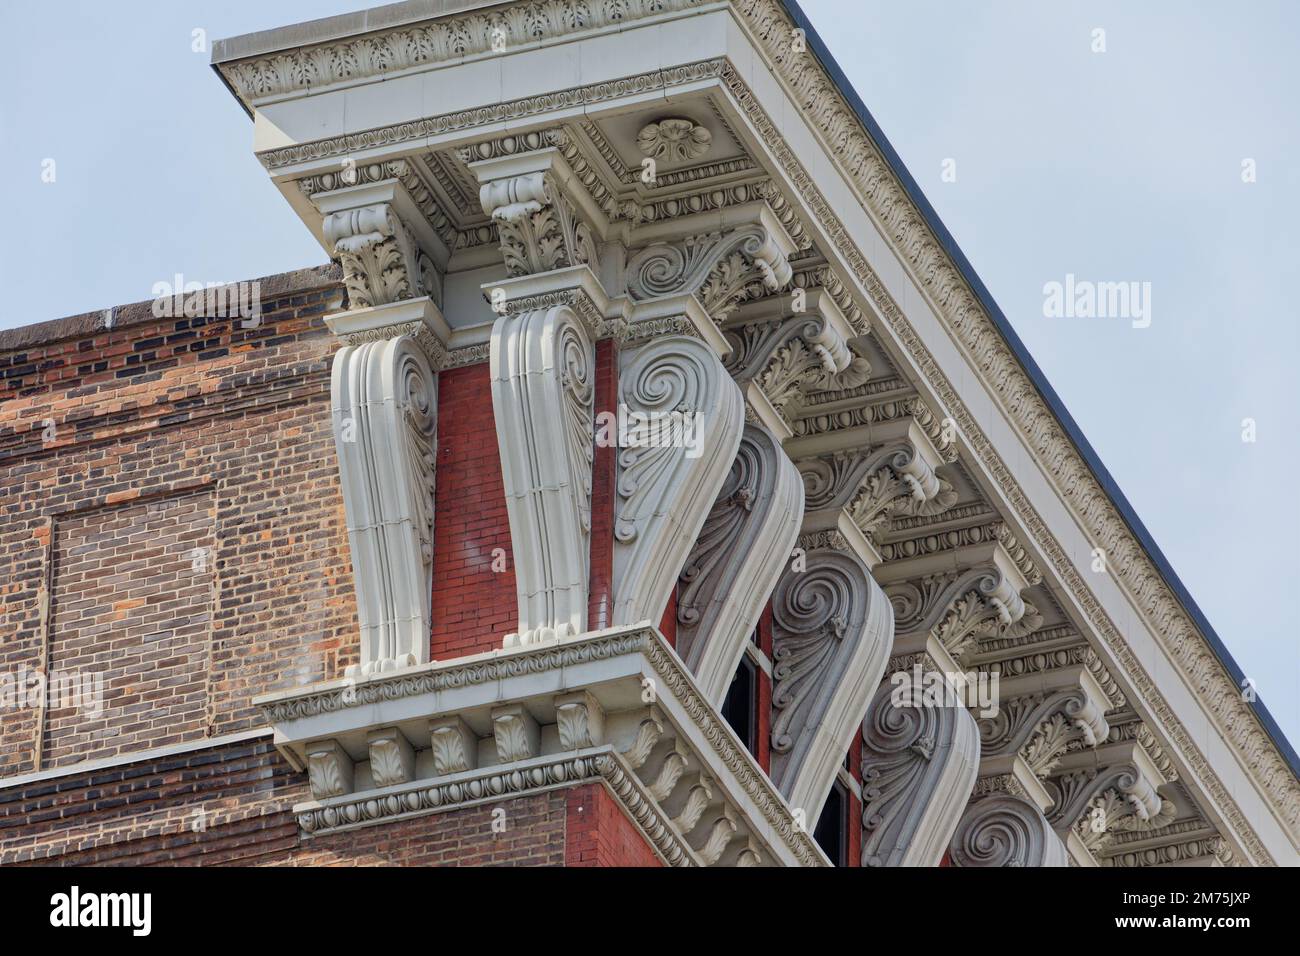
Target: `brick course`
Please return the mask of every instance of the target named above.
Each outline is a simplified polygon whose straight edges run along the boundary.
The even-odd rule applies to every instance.
[[[575,867],[655,867],[663,865],[652,849],[612,796],[599,784],[588,784],[567,790],[567,834],[564,865]]]

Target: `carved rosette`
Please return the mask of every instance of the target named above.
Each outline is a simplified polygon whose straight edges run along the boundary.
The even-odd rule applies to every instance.
[[[586,629],[594,424],[594,354],[578,314],[567,305],[500,318],[493,328],[490,356],[493,402],[513,552],[519,611],[519,632],[507,638],[507,645],[575,635]]]
[[[646,124],[637,135],[637,146],[644,155],[667,162],[684,162],[701,158],[709,151],[712,141],[712,135],[707,128],[687,118],[673,117]]]
[[[971,804],[959,823],[950,845],[952,865],[962,867],[1063,867],[1069,865],[1065,848],[1037,808],[1025,798],[1008,794],[999,794],[977,800]]]
[[[324,218],[322,232],[342,266],[350,307],[354,309],[373,307],[401,300],[429,295],[434,271],[431,261],[420,249],[408,228],[386,202],[334,212]]]
[[[695,294],[707,313],[719,324],[733,310],[745,293],[745,286],[756,274],[771,292],[785,287],[791,281],[791,269],[782,245],[772,233],[762,225],[749,224],[727,232],[693,236],[678,242],[652,245],[633,255],[627,263],[628,295],[636,302],[674,295]]]
[[[342,347],[334,357],[332,389],[334,433],[346,512],[360,628],[361,662],[348,670],[369,673],[427,662],[431,617],[437,400],[437,378],[417,340],[407,334],[395,338]]]
[[[634,426],[629,429],[628,445],[619,450],[614,552],[615,625],[658,619],[735,459],[743,425],[743,403],[740,392],[708,345],[687,336],[667,336],[624,354],[619,383],[620,400]]]
[[[720,706],[744,649],[796,541],[803,509],[803,490],[797,471],[769,432],[759,426],[746,425],[734,463],[678,578],[676,650],[695,676],[706,698]]]
[[[827,550],[808,553],[802,570],[788,569],[778,583],[772,599],[774,635],[771,743],[772,749],[772,779],[794,808],[803,808],[810,828],[814,825],[848,745],[861,722],[885,666],[893,637],[893,618],[889,604],[861,561],[853,553]]]
[[[963,812],[978,771],[980,748],[976,724],[964,708],[929,704],[906,706],[897,699],[895,682],[887,681],[877,692],[864,721],[862,756],[863,810],[862,866],[938,866]]]

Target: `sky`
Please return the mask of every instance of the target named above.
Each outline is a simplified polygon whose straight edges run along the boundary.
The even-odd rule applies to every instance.
[[[1300,259],[1300,127],[1293,100],[1300,83],[1300,5],[1283,2],[1120,2],[803,0],[804,10],[1128,499],[1290,740],[1300,744],[1300,643],[1293,600],[1298,588],[1300,414],[1300,313],[1291,282]],[[0,63],[0,177],[8,221],[0,236],[0,329],[150,298],[160,280],[235,281],[318,264],[326,258],[253,157],[251,122],[211,69],[206,41],[360,9],[362,0],[174,0],[37,4],[0,0],[0,29],[9,41]],[[1046,315],[1044,286],[1074,281],[1149,283],[1149,319]]]

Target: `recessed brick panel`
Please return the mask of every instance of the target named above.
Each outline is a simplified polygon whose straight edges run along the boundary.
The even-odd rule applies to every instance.
[[[80,705],[48,709],[45,718],[42,767],[53,768],[129,750],[162,746],[203,736],[207,726],[207,686],[213,603],[215,509],[211,491],[199,491],[132,504],[92,509],[56,522],[49,673],[73,678],[82,690]],[[90,688],[96,690],[94,701],[85,700]]]

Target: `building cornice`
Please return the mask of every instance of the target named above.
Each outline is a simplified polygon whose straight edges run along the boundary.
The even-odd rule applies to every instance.
[[[733,0],[728,4],[672,0],[630,0],[620,24],[674,17],[686,12],[730,8],[883,236],[887,237],[911,279],[957,343],[976,378],[1032,454],[1046,479],[1092,543],[1105,549],[1112,576],[1278,820],[1294,846],[1300,842],[1300,787],[1285,742],[1270,736],[1271,717],[1242,698],[1236,668],[1137,520],[898,161],[795,6],[773,0]],[[524,122],[543,114],[689,84],[719,83],[729,92],[730,106],[747,119],[831,246],[938,404],[956,424],[966,452],[982,467],[1016,522],[1016,536],[1034,555],[1037,566],[1054,573],[1116,662],[1112,670],[1126,681],[1254,860],[1273,861],[1230,791],[1124,636],[1031,500],[894,297],[856,246],[843,222],[728,59],[717,58],[625,78],[264,152],[260,158],[278,175],[295,175],[297,165],[461,134],[496,121]],[[299,50],[320,64],[323,50],[352,51],[324,81],[300,57],[275,66],[274,82],[256,95],[265,97],[320,90],[323,82],[353,82],[464,57],[470,46],[416,54],[409,64],[374,57],[374,35]],[[538,14],[509,21],[496,12],[439,19],[438,30],[452,22],[474,23],[471,45],[498,36],[501,22],[511,51],[609,28],[610,1],[582,14],[567,0],[510,7]],[[800,31],[807,33],[813,53],[791,48]]]

